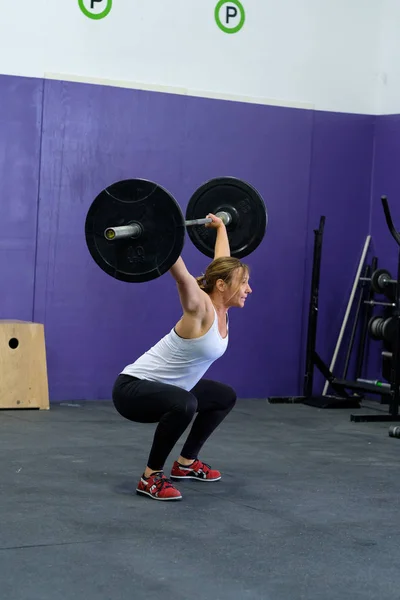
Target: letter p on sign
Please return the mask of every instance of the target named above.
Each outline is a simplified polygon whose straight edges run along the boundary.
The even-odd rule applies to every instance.
[[[245,22],[245,11],[243,6],[239,0],[220,0],[215,9],[215,19],[218,26],[223,32],[230,34],[236,33],[241,30]]]
[[[98,20],[102,19],[107,16],[110,12],[112,8],[112,0],[78,0],[79,6],[84,15],[91,19]]]

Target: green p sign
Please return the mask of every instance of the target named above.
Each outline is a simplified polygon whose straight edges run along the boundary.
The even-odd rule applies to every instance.
[[[243,6],[239,0],[219,0],[219,1],[215,9],[215,19],[218,26],[223,32],[230,34],[236,33],[241,30],[245,22],[245,11]]]
[[[112,8],[112,0],[78,0],[79,6],[84,15],[91,19],[98,20],[105,18],[110,12]]]

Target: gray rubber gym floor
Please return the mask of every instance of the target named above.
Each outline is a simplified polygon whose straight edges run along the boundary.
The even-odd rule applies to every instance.
[[[270,405],[263,400],[239,401],[233,412],[206,445],[202,458],[224,472],[219,483],[184,482],[178,486],[184,494],[184,501],[166,504],[138,496],[133,492],[145,463],[155,426],[129,423],[120,417],[109,402],[53,404],[49,412],[0,411],[0,489],[0,587],[3,600],[246,600],[298,600],[371,599],[400,600],[400,483],[399,470],[400,440],[387,437],[388,423],[351,423],[348,410],[321,410],[301,405]]]

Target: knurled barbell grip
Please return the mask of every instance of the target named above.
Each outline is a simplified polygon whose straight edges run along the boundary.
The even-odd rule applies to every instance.
[[[205,218],[201,219],[197,219],[185,221],[185,225],[186,227],[193,226],[204,225],[212,222],[212,219],[208,218]]]
[[[109,227],[105,230],[104,235],[107,240],[112,241],[119,239],[131,238],[136,238],[140,236],[142,232],[142,227],[138,224],[131,224],[125,226]],[[213,222],[211,218],[206,218],[202,219],[197,219],[189,221],[185,221],[185,227],[191,226],[202,225]],[[231,214],[225,211],[221,211],[215,215],[222,220],[225,225],[229,225],[232,220]]]
[[[198,219],[190,220],[185,221],[185,225],[186,227],[191,226],[204,225],[212,222],[212,218],[206,218],[202,219]],[[216,217],[220,218],[226,226],[230,224],[232,220],[231,214],[225,211],[223,211],[216,213]]]

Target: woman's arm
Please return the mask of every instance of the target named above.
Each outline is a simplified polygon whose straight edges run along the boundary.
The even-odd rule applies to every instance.
[[[176,282],[183,310],[189,313],[195,313],[205,307],[205,302],[204,293],[200,288],[195,278],[188,271],[182,257],[179,258],[169,271]],[[221,257],[230,256],[230,247],[227,232],[222,220],[214,215],[210,214],[206,216],[212,219],[212,223],[207,224],[206,227],[214,228],[217,230],[216,235],[216,240],[214,254],[214,259]]]
[[[187,269],[183,260],[180,256],[177,261],[169,271],[176,282],[183,310],[188,313],[196,313],[205,306],[204,292],[200,288],[195,278],[191,275]]]
[[[225,226],[221,219],[212,214],[206,216],[213,219],[212,223],[207,224],[206,227],[216,229],[216,240],[214,254],[214,260],[218,258],[230,256],[230,248],[228,236]]]

